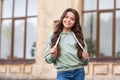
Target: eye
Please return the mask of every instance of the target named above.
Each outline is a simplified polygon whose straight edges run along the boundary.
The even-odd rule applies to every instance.
[[[70,19],[73,21],[76,19],[72,18]]]
[[[75,21],[75,18],[71,17],[70,19],[73,21]]]
[[[65,18],[68,18],[68,16],[65,16]]]

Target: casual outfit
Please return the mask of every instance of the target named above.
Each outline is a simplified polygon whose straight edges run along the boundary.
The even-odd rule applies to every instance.
[[[77,42],[73,34],[73,32],[66,33],[62,32],[61,31],[59,43],[60,47],[60,53],[61,53],[60,57],[56,58],[57,57],[52,57],[50,53],[51,45],[51,43],[52,45],[51,40],[53,36],[53,33],[50,33],[46,44],[45,57],[46,62],[49,63],[53,63],[55,67],[57,70],[57,80],[84,80],[84,74],[85,76],[84,72],[85,74],[84,70],[84,66],[88,64],[88,60],[80,60],[77,55],[77,51],[78,51],[76,47]]]

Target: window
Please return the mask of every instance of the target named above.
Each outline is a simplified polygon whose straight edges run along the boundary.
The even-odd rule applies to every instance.
[[[1,15],[2,15],[1,21],[0,34],[0,60],[28,60],[35,59],[36,47],[36,36],[37,20],[37,0],[2,0],[2,11]]]
[[[120,35],[119,37],[120,31],[120,10],[119,10],[117,11],[116,12],[116,38],[115,41],[116,39],[115,46],[116,44],[115,48],[116,47],[115,49],[115,54],[116,52],[115,56],[118,57],[120,57]]]
[[[99,10],[108,9],[113,9],[114,7],[114,0],[99,0]]]
[[[120,8],[120,4],[119,6],[120,0],[116,0],[116,8]]]
[[[104,13],[100,13],[100,24],[99,22],[100,27],[99,30],[100,30],[99,35],[99,57],[110,56],[112,56],[112,29],[113,21],[112,23],[113,18],[112,14],[113,16],[112,12],[106,12]]]
[[[120,59],[120,36],[119,38],[120,30],[120,6],[119,8],[120,1],[118,0],[83,0],[83,31],[86,43],[87,43],[88,47],[88,51],[90,55],[91,59],[99,60],[100,58],[101,60],[108,59],[106,60]],[[109,5],[106,5],[107,4]]]
[[[97,6],[97,0],[84,0],[84,7],[83,5],[85,11],[86,10],[96,10],[97,8],[96,4]]]
[[[86,43],[88,47],[88,52],[89,52],[91,57],[96,57],[95,50],[96,34],[96,12],[92,12],[88,13],[84,13],[84,17],[83,21],[84,23],[83,24],[84,28],[83,26],[83,32]]]

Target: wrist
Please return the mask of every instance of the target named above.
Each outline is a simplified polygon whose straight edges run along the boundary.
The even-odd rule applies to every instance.
[[[51,57],[56,57],[57,55],[53,53],[51,53]]]

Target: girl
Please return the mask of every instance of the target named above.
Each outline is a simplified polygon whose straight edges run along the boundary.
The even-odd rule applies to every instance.
[[[45,55],[45,59],[47,63],[53,63],[55,67],[57,70],[57,80],[84,80],[85,74],[84,70],[84,66],[88,64],[89,57],[87,52],[85,51],[84,47],[85,47],[83,35],[79,20],[79,16],[78,12],[74,9],[70,8],[67,8],[63,13],[58,23],[54,32],[49,34],[49,36],[46,45]]]

